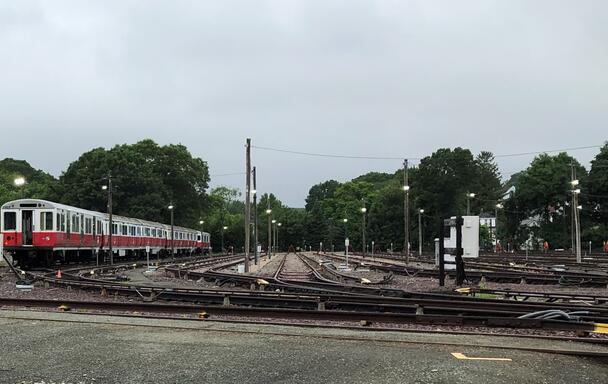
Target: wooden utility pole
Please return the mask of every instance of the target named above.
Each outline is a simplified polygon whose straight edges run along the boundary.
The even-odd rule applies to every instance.
[[[247,137],[246,144],[246,180],[245,223],[245,258],[244,267],[245,273],[249,273],[249,263],[250,241],[250,234],[251,230],[250,225],[251,201],[251,160],[250,155],[251,143],[251,139]]]
[[[257,265],[259,261],[258,244],[258,228],[257,205],[257,195],[256,172],[256,167],[254,166],[252,171],[253,181],[253,187],[254,193],[253,197],[254,223],[254,256],[255,264]]]

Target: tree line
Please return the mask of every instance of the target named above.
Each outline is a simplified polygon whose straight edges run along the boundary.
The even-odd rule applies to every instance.
[[[472,214],[498,214],[498,239],[517,248],[532,238],[546,240],[555,248],[570,248],[573,208],[570,203],[573,188],[570,182],[574,173],[579,182],[583,242],[591,241],[598,246],[608,238],[608,145],[604,144],[588,170],[566,152],[555,155],[542,154],[535,157],[526,169],[512,175],[504,183],[492,152],[482,152],[476,155],[466,148],[441,148],[408,169],[410,232],[411,249],[416,249],[419,242],[418,214],[421,222],[422,243],[426,249],[431,249],[442,219],[467,212],[467,200]],[[9,159],[0,160],[0,203],[21,197],[41,198],[102,212],[107,211],[107,190],[102,189],[111,175],[113,183],[113,207],[116,214],[169,223],[169,204],[174,204],[175,224],[195,228],[201,228],[211,233],[213,246],[218,250],[223,239],[224,245],[241,250],[244,243],[244,197],[237,189],[221,187],[208,191],[210,178],[207,162],[192,156],[184,145],[159,145],[150,139],[130,145],[118,145],[110,149],[96,148],[81,155],[57,178],[31,167],[26,161]],[[345,182],[327,180],[311,187],[303,208],[288,208],[271,192],[257,196],[258,241],[266,248],[269,220],[280,222],[278,236],[280,248],[311,246],[316,250],[322,241],[326,249],[343,249],[346,235],[355,249],[362,249],[363,214],[365,218],[366,241],[382,250],[403,251],[404,244],[404,168],[385,173],[371,172]],[[17,187],[12,182],[17,175],[27,179],[26,186]],[[482,229],[482,243],[489,247],[488,231]],[[474,192],[475,198],[466,197]]]

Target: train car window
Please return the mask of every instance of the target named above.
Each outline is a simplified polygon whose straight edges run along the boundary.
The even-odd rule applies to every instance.
[[[52,231],[53,229],[53,216],[52,212],[40,212],[40,230],[43,231]]]
[[[62,214],[58,213],[56,215],[56,230],[57,232],[61,231],[61,215]]]
[[[91,233],[94,234],[96,234],[96,221],[95,219],[91,219],[92,221],[92,229]]]
[[[126,236],[127,234],[127,226],[123,224],[122,227],[122,232],[121,232],[123,236]]]
[[[4,222],[4,230],[7,231],[12,230],[16,230],[16,212],[6,212],[5,211],[3,220]]]
[[[118,225],[116,224],[112,224],[112,234],[115,235],[118,233]]]
[[[91,218],[86,218],[85,221],[85,231],[88,235],[89,234],[92,232],[92,222]]]
[[[66,233],[71,233],[71,215],[69,211],[68,210],[66,217],[66,223],[67,221],[66,229]]]
[[[72,217],[72,231],[73,233],[77,233],[80,232],[80,219],[77,214]]]
[[[97,234],[100,235],[102,234],[102,224],[100,220],[97,220]]]

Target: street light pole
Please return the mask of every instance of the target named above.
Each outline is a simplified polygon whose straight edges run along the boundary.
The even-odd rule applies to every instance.
[[[277,242],[276,238],[277,234],[277,221],[273,219],[272,222],[272,228],[274,232],[272,232],[272,249],[275,255],[276,255],[277,251]]]
[[[409,192],[408,169],[408,160],[404,158],[404,182],[403,186],[404,194],[404,250],[406,254],[406,264],[410,263],[409,262],[410,245],[409,236]]]
[[[268,221],[268,241],[267,248],[268,258],[270,261],[272,254],[272,234],[271,219],[271,215],[272,211],[270,208],[270,194],[267,194],[267,208],[266,212]]]
[[[256,171],[256,167],[254,166],[252,171],[253,177],[253,191],[252,189],[253,197],[254,223],[254,262],[256,265],[259,263],[258,242],[258,226],[257,203],[257,198]]]
[[[470,199],[475,197],[476,196],[475,193],[467,193],[467,216],[470,216]]]
[[[582,263],[581,250],[580,227],[580,211],[583,207],[578,204],[578,196],[581,191],[579,188],[575,188],[579,185],[579,179],[573,179],[570,183],[574,189],[572,190],[573,198],[573,208],[575,224],[576,256],[576,263]]]
[[[347,224],[348,220],[349,219],[345,218],[343,219],[344,225],[344,229],[345,245],[345,249],[346,255],[348,252],[348,246],[346,245],[346,241],[348,238]]]
[[[366,207],[362,207],[361,209],[362,215],[362,245],[363,257],[367,256],[366,255],[366,250],[367,246],[366,241],[366,211],[367,211]]]
[[[171,255],[172,259],[175,255],[174,252],[174,208],[172,201],[168,207],[169,211],[170,209],[171,230]]]
[[[222,254],[224,251],[224,231],[229,228],[226,226],[222,226],[221,231],[221,248]]]
[[[109,219],[108,242],[108,250],[110,258],[110,265],[113,265],[113,239],[112,241],[113,233],[113,214],[112,191],[112,180],[111,171],[108,174],[108,185],[102,186],[102,190],[107,190],[108,195],[107,200],[107,208]]]
[[[420,257],[422,254],[422,245],[423,241],[422,236],[422,222],[421,218],[423,213],[424,213],[424,209],[419,209],[418,215],[418,219],[419,239],[419,248],[418,253]]]
[[[498,210],[503,208],[503,206],[501,203],[497,203],[495,206],[495,216],[494,235],[494,253],[496,253],[498,248],[498,239],[497,235],[498,223]]]
[[[281,252],[280,251],[279,245],[278,230],[282,225],[282,224],[280,221],[277,225],[275,235],[276,239],[277,253]]]

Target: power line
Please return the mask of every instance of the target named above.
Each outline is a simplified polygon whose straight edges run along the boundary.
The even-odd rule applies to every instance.
[[[230,176],[243,175],[246,173],[244,172],[236,172],[232,173],[218,174],[210,175],[210,177],[221,177]]]
[[[277,148],[252,145],[252,148],[269,151],[292,154],[315,157],[335,158],[352,159],[377,160],[403,160],[405,157],[381,156],[367,156],[349,155],[335,154],[319,153],[299,151]],[[545,150],[526,152],[506,154],[499,154],[493,156],[496,158],[513,157],[534,155],[546,153],[550,153],[582,150],[587,149],[600,148],[603,146],[597,145],[590,146],[570,147],[566,148]],[[421,160],[421,157],[407,157],[408,160]]]
[[[257,146],[252,145],[253,148],[270,151],[300,155],[317,157],[336,158],[355,159],[378,160],[403,160],[403,157],[393,157],[371,156],[362,156],[348,155],[330,154],[326,154],[306,152],[289,150],[276,148]],[[408,158],[408,160],[419,160],[422,158]]]
[[[513,157],[520,156],[533,155],[547,153],[551,153],[569,151],[582,150],[586,149],[601,148],[601,145],[591,145],[593,146],[588,146],[574,147],[557,149],[537,151],[517,153],[507,154],[502,154],[494,155],[495,158],[500,157]]]

